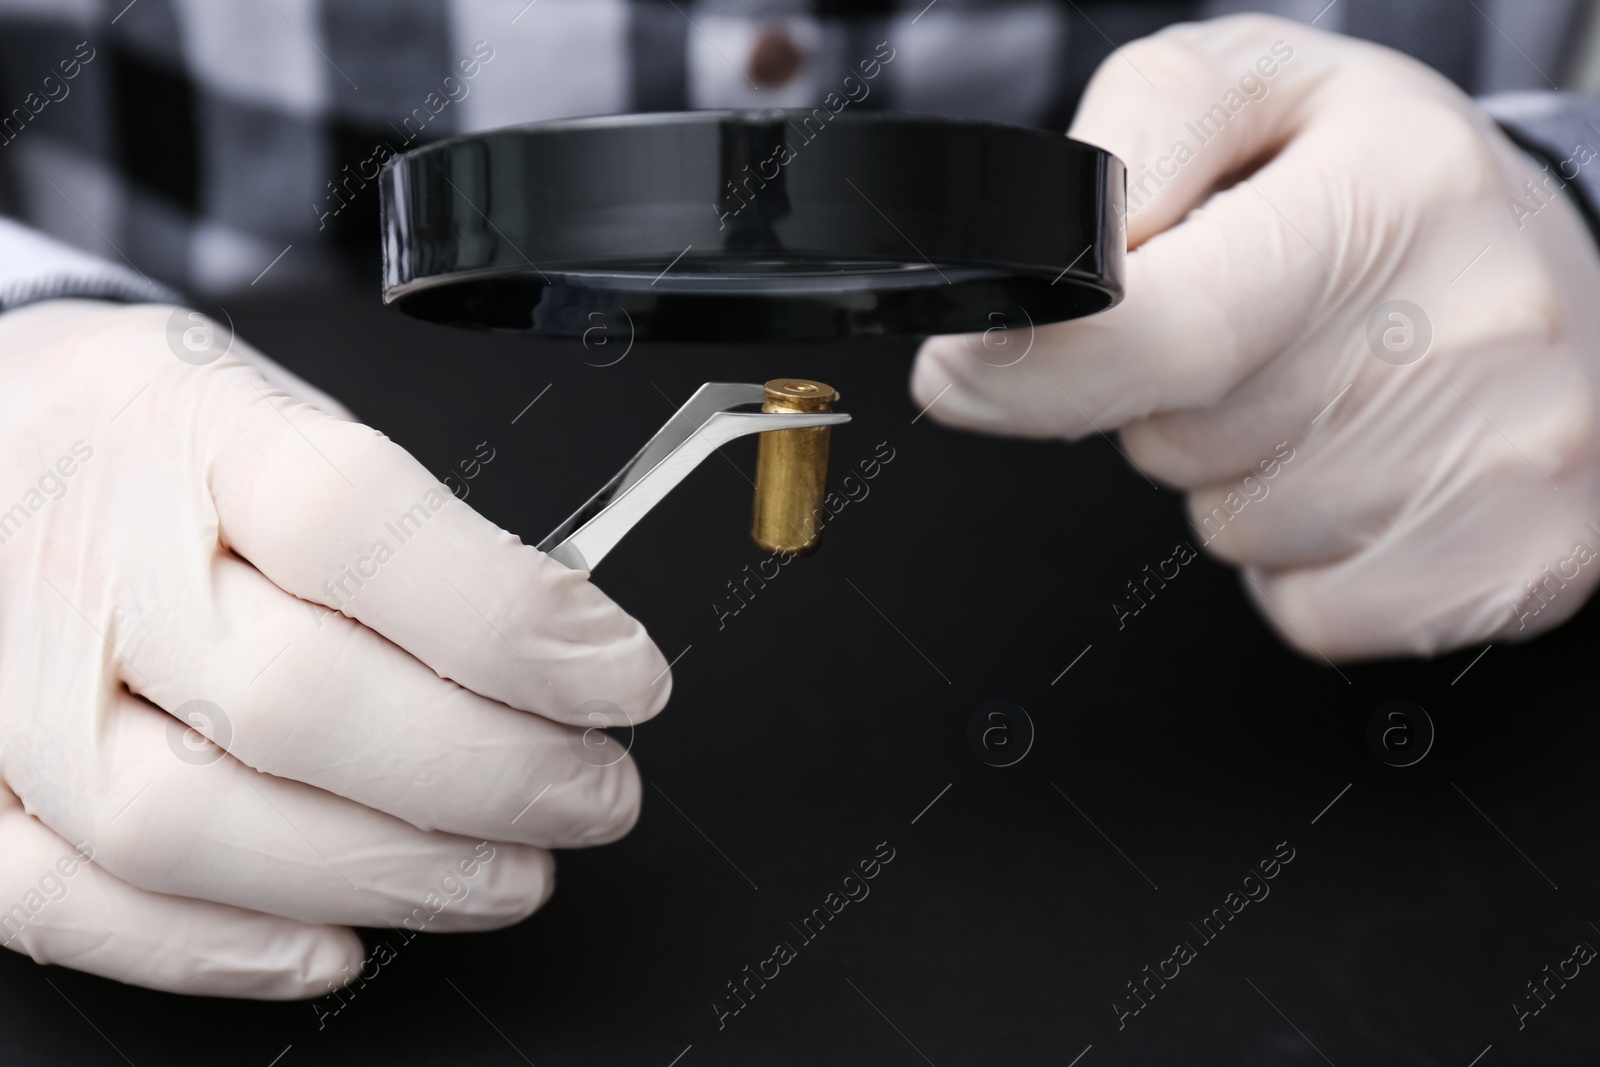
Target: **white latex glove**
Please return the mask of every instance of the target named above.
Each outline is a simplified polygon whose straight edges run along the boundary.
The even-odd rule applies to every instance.
[[[641,628],[587,581],[484,520],[382,434],[273,389],[242,342],[207,366],[177,359],[167,337],[172,308],[57,300],[0,315],[0,941],[37,959],[167,991],[267,998],[319,996],[357,974],[363,949],[349,925],[475,931],[515,923],[539,906],[553,889],[552,848],[604,843],[623,835],[637,818],[641,786],[631,759],[615,762],[575,725],[608,700],[638,723],[662,709],[671,685],[665,661]]]
[[[1331,659],[1437,650],[1535,633],[1574,613],[1600,577],[1600,507],[1596,507],[1595,360],[1600,334],[1600,264],[1591,235],[1554,179],[1539,200],[1524,185],[1543,176],[1480,109],[1441,76],[1399,53],[1270,17],[1242,16],[1171,28],[1109,57],[1091,81],[1070,135],[1109,149],[1129,165],[1127,299],[1106,314],[1037,329],[1031,353],[1013,366],[969,337],[931,338],[920,352],[911,384],[918,406],[935,401],[929,415],[956,426],[1033,436],[1075,438],[1120,427],[1123,451],[1149,475],[1188,491],[1191,520],[1213,553],[1243,566],[1251,597],[1291,645]],[[1420,320],[1408,349],[1405,321],[1378,315],[1378,358],[1368,340],[1369,322],[1388,300],[1412,301],[1431,320],[1432,348],[1421,354]],[[1513,215],[1512,198],[1538,211]]]

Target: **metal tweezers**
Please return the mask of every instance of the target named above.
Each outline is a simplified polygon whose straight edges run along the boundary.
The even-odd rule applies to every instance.
[[[706,383],[682,406],[619,472],[536,547],[569,568],[591,572],[631,528],[705,459],[727,442],[752,433],[836,425],[851,421],[846,413],[776,413],[730,410],[764,402],[766,389],[760,384],[734,383]]]

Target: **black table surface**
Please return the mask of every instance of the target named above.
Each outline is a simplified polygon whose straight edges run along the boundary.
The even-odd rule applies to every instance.
[[[331,1015],[325,1005],[172,997],[0,954],[0,1062],[7,1064],[678,1064],[1233,1064],[1444,1065],[1589,1062],[1600,1043],[1600,976],[1571,961],[1579,943],[1600,946],[1600,786],[1589,763],[1600,728],[1592,712],[1599,609],[1530,644],[1475,647],[1435,660],[1331,666],[1289,652],[1248,604],[1234,572],[1202,556],[1121,623],[1112,605],[1191,534],[1177,494],[1150,486],[1105,439],[1076,444],[1006,441],[950,431],[921,416],[908,395],[909,342],[755,349],[638,346],[609,367],[619,349],[445,330],[383,310],[372,292],[274,295],[226,304],[244,338],[344,400],[443,478],[487,440],[496,457],[469,483],[469,504],[532,544],[599,486],[702,381],[802,376],[834,383],[856,420],[834,434],[834,481],[876,453],[894,456],[828,526],[821,552],[786,566],[735,615],[729,587],[765,558],[747,539],[755,443],[744,439],[705,463],[601,565],[595,583],[643,621],[676,668],[673,703],[633,738],[646,798],[638,828],[615,846],[560,854],[556,896],[527,922],[497,933],[399,938],[393,930],[362,932],[370,947],[389,941],[388,961]],[[1425,707],[1437,736],[1419,763],[1391,767],[1368,744],[1368,720],[1391,699]],[[847,873],[878,853],[894,857],[809,941],[798,928],[814,908],[838,907]],[[774,968],[737,1001],[728,984]],[[1245,876],[1284,855],[1269,882]],[[1026,710],[986,720],[997,699]],[[782,941],[793,958],[765,964]]]

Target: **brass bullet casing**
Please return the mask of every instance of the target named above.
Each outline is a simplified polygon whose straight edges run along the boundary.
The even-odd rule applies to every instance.
[[[831,426],[768,431],[760,434],[751,535],[758,546],[772,552],[810,553],[818,546],[822,503],[826,489]],[[833,387],[816,381],[784,378],[765,382],[764,412],[810,413],[831,412],[839,396]]]

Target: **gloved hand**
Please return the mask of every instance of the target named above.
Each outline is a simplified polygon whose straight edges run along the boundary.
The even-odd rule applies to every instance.
[[[1070,135],[1113,151],[1129,166],[1127,299],[1102,315],[1037,329],[1029,355],[1010,367],[976,338],[931,338],[919,354],[911,386],[918,407],[935,401],[929,416],[974,429],[1067,439],[1120,428],[1123,451],[1150,476],[1186,490],[1195,532],[1217,556],[1243,565],[1250,595],[1283,637],[1309,655],[1334,659],[1400,653],[1428,654],[1464,644],[1533,635],[1575,612],[1600,577],[1595,421],[1595,365],[1600,345],[1600,265],[1594,241],[1557,177],[1522,155],[1480,109],[1441,76],[1396,52],[1271,17],[1245,16],[1171,28],[1113,54],[1092,79]]]
[[[662,709],[671,685],[665,661],[640,626],[588,582],[474,513],[403,450],[234,340],[226,355],[199,366],[168,340],[204,327],[171,308],[55,300],[0,315],[0,942],[37,959],[168,991],[263,998],[314,997],[356,975],[363,950],[350,925],[436,931],[482,930],[517,922],[543,903],[554,886],[551,848],[599,844],[622,836],[636,820],[641,789],[633,762],[600,752],[580,727],[608,700],[638,723]]]

